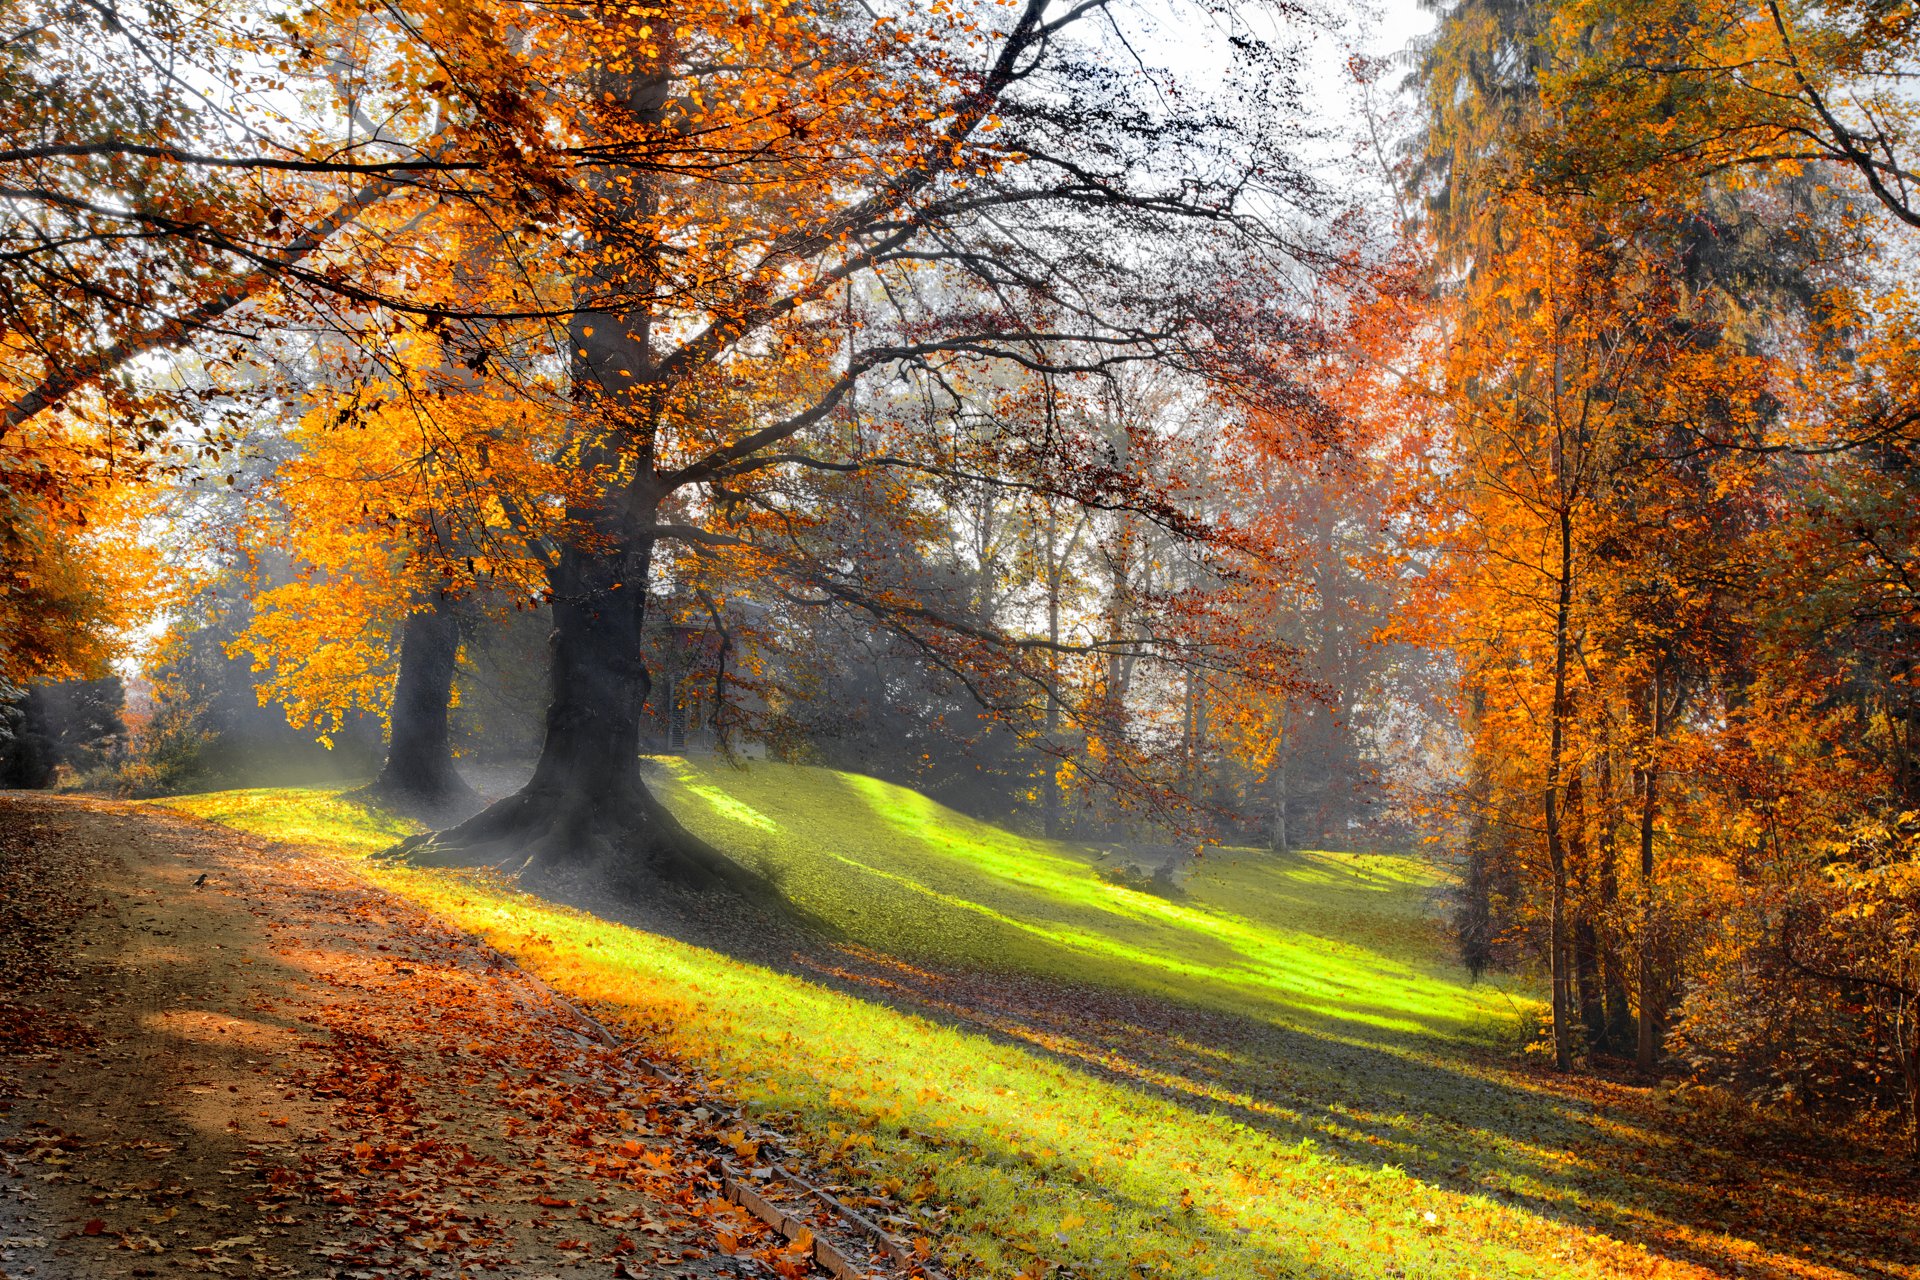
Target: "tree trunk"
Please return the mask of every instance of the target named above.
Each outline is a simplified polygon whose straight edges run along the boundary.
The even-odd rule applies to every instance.
[[[1467,841],[1467,860],[1454,920],[1461,958],[1476,983],[1492,965],[1494,958],[1494,929],[1492,895],[1493,870],[1491,866],[1495,853],[1491,831],[1482,810],[1472,811]]]
[[[450,705],[460,640],[456,603],[443,597],[409,615],[402,630],[398,673],[390,716],[390,735],[383,769],[364,794],[388,806],[425,816],[473,806],[478,797],[454,768],[450,737]]]
[[[1633,1014],[1617,926],[1619,895],[1616,836],[1619,814],[1615,800],[1612,746],[1611,742],[1599,759],[1600,822],[1598,854],[1598,886],[1602,919],[1601,956],[1605,1018],[1604,1046],[1611,1052],[1624,1051]]]
[[[1599,937],[1592,911],[1592,867],[1588,852],[1584,769],[1575,766],[1566,786],[1567,833],[1566,839],[1571,875],[1579,891],[1574,899],[1573,943],[1574,979],[1586,1044],[1590,1052],[1605,1042],[1605,1016],[1602,994]]]
[[[1571,511],[1563,506],[1559,513],[1559,565],[1554,622],[1553,691],[1550,715],[1550,739],[1544,793],[1544,817],[1551,877],[1549,945],[1555,1066],[1561,1070],[1570,1070],[1573,1057],[1572,1038],[1573,996],[1571,987],[1567,892],[1568,868],[1560,802],[1565,749],[1565,733],[1569,712],[1568,681],[1572,595],[1572,544]]]
[[[1909,1157],[1916,1165],[1920,1165],[1920,998],[1904,992],[1897,997],[1893,1038],[1897,1059],[1902,1072],[1909,1131]]]
[[[641,653],[648,554],[644,551],[632,558],[574,547],[564,548],[556,574],[551,688],[542,752],[527,790],[553,794],[576,792],[595,805],[607,804],[641,787],[638,764],[642,711],[652,683]]]
[[[1641,805],[1639,828],[1639,884],[1641,903],[1641,917],[1636,952],[1636,981],[1638,1004],[1636,1062],[1639,1070],[1650,1075],[1656,1067],[1659,1049],[1658,1018],[1654,969],[1654,839],[1660,776],[1658,755],[1665,730],[1667,695],[1664,664],[1656,657],[1652,674],[1652,739],[1642,772]]]
[[[1049,503],[1045,528],[1047,563],[1048,684],[1046,694],[1043,730],[1050,752],[1056,744],[1061,719],[1058,692],[1059,667],[1058,658],[1061,629],[1061,595],[1064,570],[1063,557],[1057,556],[1054,542],[1056,518],[1053,508]],[[1049,753],[1043,755],[1044,772],[1042,798],[1044,834],[1050,838],[1058,837],[1061,829],[1061,798],[1059,780],[1060,761]]]
[[[404,843],[402,850],[416,860],[490,864],[508,868],[590,868],[607,875],[621,888],[641,894],[659,880],[700,889],[728,888],[757,898],[765,888],[757,878],[690,834],[647,789],[638,770],[642,713],[652,683],[641,650],[651,541],[642,534],[619,540],[629,549],[600,550],[578,544],[563,547],[554,578],[551,690],[543,748],[533,776],[518,792],[450,830]]]
[[[1194,731],[1194,744],[1196,768],[1196,788],[1211,800],[1214,790],[1214,779],[1210,776],[1198,776],[1204,769],[1209,729],[1209,707],[1205,683],[1201,683],[1195,692]]]
[[[1269,837],[1269,846],[1272,852],[1284,855],[1290,852],[1288,824],[1289,786],[1288,772],[1289,756],[1286,720],[1286,710],[1284,702],[1279,719],[1279,736],[1275,744],[1274,757],[1270,770],[1270,779],[1273,814]]]
[[[1589,913],[1576,903],[1573,939],[1575,951],[1575,983],[1579,1001],[1581,1021],[1589,1053],[1603,1049],[1606,1042],[1606,1014],[1603,993],[1603,974],[1599,935]]]

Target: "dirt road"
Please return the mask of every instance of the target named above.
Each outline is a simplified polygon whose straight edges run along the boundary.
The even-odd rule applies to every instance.
[[[270,1277],[804,1275],[806,1259],[720,1196],[711,1110],[636,1072],[619,1051],[583,1033],[579,1017],[492,952],[363,881],[348,863],[300,854],[134,805],[0,792],[0,1278],[226,1275]]]

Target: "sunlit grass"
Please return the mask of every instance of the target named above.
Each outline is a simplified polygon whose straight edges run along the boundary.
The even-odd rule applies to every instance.
[[[1215,855],[1182,901],[1170,901],[1102,881],[1083,851],[1008,834],[867,778],[763,765],[740,775],[675,764],[667,799],[697,831],[778,877],[788,895],[865,946],[896,955],[1035,973],[1219,1009],[1286,1037],[1285,1044],[1181,1044],[1174,1065],[1118,1056],[1087,1034],[1013,1027],[1023,1044],[951,1027],[833,988],[567,910],[464,875],[366,863],[367,874],[500,947],[564,992],[614,1011],[785,1127],[817,1159],[910,1201],[949,1208],[935,1235],[949,1265],[1008,1277],[1059,1263],[1084,1276],[1598,1276],[1658,1270],[1648,1255],[1476,1194],[1447,1190],[1390,1166],[1416,1164],[1436,1144],[1498,1171],[1488,1184],[1550,1203],[1568,1199],[1553,1146],[1420,1113],[1404,1073],[1474,1085],[1450,1049],[1495,1026],[1498,998],[1465,985],[1439,955],[1426,870],[1404,859],[1339,855]],[[166,802],[186,811],[317,848],[363,854],[408,828],[319,792],[234,792]],[[1296,1092],[1278,1097],[1266,1084],[1277,1075]]]
[[[721,764],[669,759],[658,763],[662,794],[693,831],[770,876],[793,901],[875,950],[1125,987],[1264,1018],[1278,1017],[1365,1038],[1372,1031],[1484,1036],[1511,1017],[1511,1005],[1492,987],[1470,987],[1464,970],[1448,962],[1431,900],[1432,870],[1412,859],[1382,855],[1301,853],[1284,858],[1226,850],[1209,853],[1181,899],[1169,900],[1095,875],[1092,853],[1070,844],[1025,837],[960,814],[910,790],[856,774],[767,763],[736,770]]]
[[[343,798],[339,791],[286,788],[262,788],[216,792],[157,800],[151,803],[293,845],[332,852],[368,854],[383,850],[422,828],[412,821]]]

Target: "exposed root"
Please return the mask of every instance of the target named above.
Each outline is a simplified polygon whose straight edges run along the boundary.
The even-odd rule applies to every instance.
[[[694,836],[638,782],[614,795],[590,795],[576,789],[546,789],[531,784],[448,829],[412,837],[389,850],[386,856],[420,865],[487,866],[517,875],[590,875],[614,894],[638,901],[657,896],[663,887],[702,893],[726,892],[765,908],[780,904],[779,894],[767,881]]]
[[[341,798],[382,809],[437,826],[456,823],[475,813],[484,803],[482,796],[463,779],[449,771],[448,775],[430,785],[412,785],[392,780],[385,774],[366,786],[344,794]]]

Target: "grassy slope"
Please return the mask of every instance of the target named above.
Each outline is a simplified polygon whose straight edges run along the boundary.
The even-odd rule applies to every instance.
[[[1004,968],[1106,984],[1373,1039],[1380,1032],[1482,1032],[1510,1007],[1493,989],[1467,987],[1464,972],[1447,961],[1430,906],[1431,875],[1423,865],[1390,856],[1305,853],[1288,858],[1213,854],[1178,902],[1109,882],[1096,875],[1088,855],[1071,845],[1023,837],[955,812],[913,791],[855,774],[769,765],[735,772],[673,759],[664,763],[665,796],[697,833],[773,878],[793,900],[866,946],[895,955]]]
[[[994,1026],[1034,1046],[940,1024],[855,994],[607,923],[456,874],[377,867],[370,873],[499,945],[563,990],[610,1006],[774,1116],[822,1160],[939,1211],[939,1243],[997,1274],[1036,1273],[1051,1262],[1083,1275],[1588,1276],[1655,1273],[1666,1263],[1500,1200],[1570,1213],[1579,1191],[1562,1166],[1560,1121],[1474,1074],[1485,1039],[1511,1027],[1513,1004],[1445,963],[1423,867],[1391,856],[1216,854],[1177,903],[1105,883],[1072,847],[1026,839],[952,813],[911,792],[852,775],[763,764],[743,773],[673,761],[662,790],[694,829],[777,878],[792,899],[845,932],[852,955],[897,957],[899,973],[1000,971],[984,989],[1032,996]],[[239,827],[352,855],[378,848],[404,829],[319,792],[261,791],[186,798],[174,806]],[[1502,1198],[1445,1189],[1479,1183]]]

